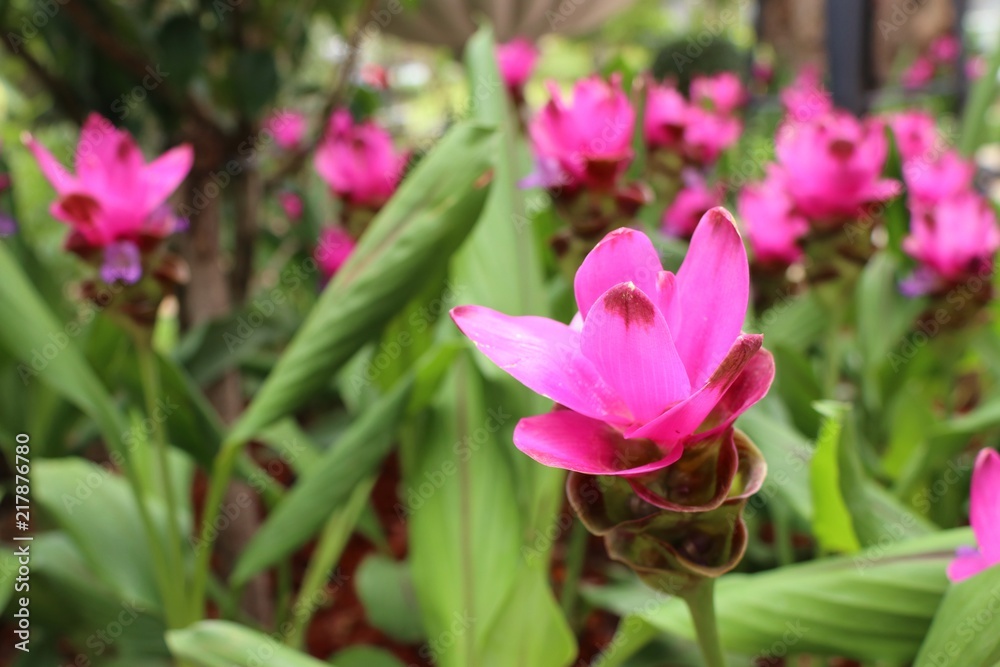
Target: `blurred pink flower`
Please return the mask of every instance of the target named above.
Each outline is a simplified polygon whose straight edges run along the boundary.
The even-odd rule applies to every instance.
[[[664,214],[662,224],[663,231],[671,236],[687,238],[693,234],[703,216],[711,209],[723,204],[723,193],[720,187],[710,187],[702,176],[693,170],[686,170],[682,176],[684,185]]]
[[[360,68],[359,79],[363,84],[377,90],[386,90],[389,86],[388,73],[385,67],[374,63],[367,63]]]
[[[688,159],[699,164],[708,165],[717,161],[723,152],[737,142],[742,132],[743,127],[740,118],[724,115],[692,106],[688,112],[687,124],[684,136],[684,153]]]
[[[789,265],[798,260],[803,254],[798,242],[809,230],[808,221],[797,212],[785,189],[782,175],[773,168],[764,181],[746,186],[738,196],[738,208],[755,258],[758,262]]]
[[[780,92],[780,97],[788,117],[795,122],[807,122],[815,118],[826,114],[834,110],[832,98],[830,94],[823,85],[820,70],[816,65],[808,65],[801,68],[792,84]]]
[[[654,148],[676,148],[681,145],[688,118],[688,102],[680,92],[670,85],[652,84],[649,89],[646,99],[643,126],[646,143]]]
[[[740,78],[734,72],[723,72],[712,76],[698,76],[692,79],[690,90],[690,96],[693,103],[723,115],[728,115],[738,110],[746,101],[747,93]]]
[[[284,191],[278,194],[279,202],[286,216],[293,222],[298,221],[301,217],[304,211],[304,205],[302,199],[297,193],[289,191]]]
[[[958,58],[961,52],[961,41],[954,34],[946,34],[938,37],[931,43],[928,50],[931,58],[941,64],[950,64],[955,62]]]
[[[903,241],[903,249],[944,282],[957,282],[980,271],[985,266],[989,266],[1000,244],[1000,231],[994,211],[986,200],[974,192],[967,192],[943,200],[931,206],[915,206],[912,214],[910,233]]]
[[[969,80],[974,81],[978,79],[984,75],[987,67],[987,60],[981,55],[975,55],[968,58],[965,65],[965,75]]]
[[[278,110],[265,121],[265,128],[274,134],[276,144],[283,150],[294,150],[300,147],[305,135],[307,127],[307,121],[304,115],[298,111],[284,110]]]
[[[521,90],[530,78],[539,58],[539,52],[535,44],[524,38],[516,38],[506,43],[500,44],[496,47],[496,57],[501,76],[508,90],[516,93]]]
[[[95,250],[105,251],[105,266],[110,273],[113,269],[125,280],[139,277],[135,269],[140,247],[162,239],[184,227],[186,222],[172,214],[165,201],[186,177],[193,163],[193,150],[187,144],[174,148],[147,164],[134,140],[128,132],[115,128],[113,123],[93,113],[84,121],[75,155],[75,175],[68,172],[49,151],[30,135],[26,135],[24,141],[35,157],[43,173],[59,196],[50,209],[53,216],[72,227],[67,246],[83,254]]]
[[[584,186],[604,190],[611,189],[628,166],[633,156],[631,144],[635,121],[635,113],[621,88],[620,77],[615,76],[609,84],[596,75],[576,82],[571,100],[565,102],[555,82],[548,82],[551,99],[530,123],[529,132],[538,162],[546,165],[551,178],[556,164],[560,172],[558,181],[572,187]]]
[[[623,227],[610,233],[591,251],[576,274],[574,289],[579,312],[570,325],[537,316],[511,317],[481,306],[461,306],[452,310],[452,319],[488,358],[524,385],[559,404],[553,412],[520,420],[514,432],[514,444],[524,453],[544,465],[590,474],[633,475],[662,469],[679,459],[685,446],[717,434],[730,427],[736,417],[765,395],[774,375],[773,357],[761,348],[762,336],[740,333],[749,297],[749,273],[745,250],[731,217],[721,208],[708,212],[693,236],[688,253],[677,275],[663,270],[655,248],[643,233]]]
[[[1000,563],[1000,454],[991,448],[980,451],[975,463],[972,479],[970,506],[970,522],[978,544],[978,549],[970,547],[960,548],[956,557],[950,564],[947,570],[948,577],[953,582],[960,582]]]
[[[949,150],[935,159],[930,154],[925,158],[918,158],[907,161],[903,166],[903,175],[912,204],[917,205],[932,205],[943,200],[972,190],[976,167],[972,161],[965,158],[954,150]]]
[[[925,86],[931,82],[934,78],[936,73],[935,63],[928,56],[922,55],[917,57],[903,73],[901,77],[901,81],[904,88],[911,89],[917,89]]]
[[[857,217],[866,204],[888,200],[900,193],[900,182],[880,177],[889,148],[882,123],[875,120],[861,121],[846,113],[832,112],[805,123],[786,123],[779,130],[776,142],[777,158],[785,177],[785,186],[800,213],[813,220]]]
[[[326,227],[321,233],[319,243],[314,252],[314,258],[325,278],[329,279],[333,277],[354,251],[356,244],[353,238],[342,227]]]
[[[759,84],[763,86],[769,86],[774,79],[775,71],[774,64],[769,60],[765,60],[761,58],[755,58],[751,65],[751,78]]]
[[[925,111],[919,110],[910,110],[891,115],[888,121],[895,137],[900,154],[904,162],[930,155],[939,144],[939,136],[936,121],[933,115]]]
[[[343,199],[349,204],[374,209],[380,208],[394,193],[402,177],[409,155],[397,151],[388,132],[370,120],[356,123],[346,109],[334,112],[314,157],[314,165],[318,173],[330,187],[334,195]]]

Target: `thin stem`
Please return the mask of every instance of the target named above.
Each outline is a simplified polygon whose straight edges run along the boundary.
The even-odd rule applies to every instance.
[[[586,554],[588,535],[586,528],[579,519],[574,519],[569,541],[567,546],[566,567],[565,577],[561,593],[561,605],[564,613],[573,625],[574,613],[578,596],[579,582],[583,569]]]
[[[145,401],[147,417],[152,425],[152,437],[162,481],[164,502],[166,506],[167,521],[168,561],[174,588],[179,590],[181,609],[184,605],[183,594],[185,578],[185,571],[181,541],[181,526],[177,510],[177,506],[167,444],[161,420],[156,417],[155,413],[160,392],[159,371],[155,353],[148,341],[137,339],[137,351]]]
[[[329,580],[330,572],[334,570],[370,496],[376,480],[374,476],[358,483],[345,504],[331,516],[322,530],[318,544],[308,564],[298,596],[292,610],[289,629],[284,642],[294,648],[302,648],[306,629],[319,607],[318,602],[324,598],[321,592]]]
[[[714,607],[714,579],[704,578],[683,596],[690,611],[694,625],[697,639],[705,661],[706,667],[726,667],[726,661],[719,636]]]
[[[220,512],[225,492],[228,486],[238,455],[242,448],[239,443],[224,442],[216,459],[213,469],[208,493],[203,510],[203,518],[198,542],[195,550],[196,554],[192,585],[192,592],[190,600],[192,618],[201,619],[204,613],[206,585],[211,565],[211,555],[216,533],[215,524]]]

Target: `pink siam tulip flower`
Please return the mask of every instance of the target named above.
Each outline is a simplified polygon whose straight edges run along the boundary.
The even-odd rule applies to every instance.
[[[643,126],[646,143],[653,148],[677,148],[681,146],[688,119],[689,104],[681,93],[671,85],[650,85],[646,100]]]
[[[781,92],[780,97],[788,117],[795,122],[807,122],[815,118],[828,114],[834,110],[832,97],[823,85],[820,70],[814,65],[802,67],[793,83]]]
[[[501,76],[508,90],[517,96],[531,77],[537,63],[539,52],[535,44],[524,38],[516,38],[508,42],[497,46],[496,57]]]
[[[708,212],[693,236],[688,254],[677,275],[663,270],[653,245],[643,233],[623,227],[610,233],[589,254],[576,275],[574,287],[579,312],[571,325],[539,317],[511,317],[480,306],[461,306],[452,310],[452,319],[488,358],[529,388],[559,404],[553,412],[521,420],[514,431],[514,445],[541,464],[595,475],[637,475],[661,469],[678,460],[685,446],[719,434],[766,393],[775,372],[771,355],[761,348],[762,336],[741,333],[749,295],[749,273],[745,250],[731,217],[721,208]]]
[[[98,250],[104,253],[106,275],[115,275],[128,282],[135,282],[141,273],[139,265],[140,249],[183,229],[185,222],[173,214],[166,205],[166,200],[187,176],[193,161],[193,151],[187,144],[174,148],[147,165],[134,140],[128,132],[117,129],[107,120],[93,113],[84,123],[75,157],[75,175],[68,172],[47,149],[27,134],[25,142],[36,158],[43,173],[57,192],[58,198],[51,208],[52,215],[73,228],[66,245],[84,255]]]
[[[690,96],[693,103],[723,115],[732,114],[745,104],[747,93],[740,78],[734,72],[723,72],[716,75],[695,77],[691,83]]]
[[[367,208],[378,209],[393,195],[401,179],[408,159],[407,154],[396,151],[389,133],[370,120],[356,124],[347,110],[337,110],[331,118],[327,130],[316,152],[314,164],[318,173],[330,187],[335,196],[342,198],[349,204]]]
[[[880,178],[889,148],[882,123],[871,120],[862,122],[846,113],[834,112],[805,123],[785,124],[779,131],[776,146],[777,158],[785,177],[785,186],[798,210],[809,219],[818,220],[857,217],[866,204],[885,201],[899,194],[902,186],[898,181]]]
[[[927,158],[911,160],[903,164],[903,175],[911,199],[914,205],[932,205],[949,198],[972,191],[976,168],[975,164],[962,156],[955,150],[949,150],[936,159]]]
[[[721,188],[709,186],[703,177],[692,170],[686,170],[682,176],[685,183],[683,188],[665,212],[662,226],[665,233],[672,236],[687,238],[693,234],[700,220],[711,209],[723,204],[723,193]]]
[[[548,82],[551,99],[530,123],[529,131],[538,163],[548,165],[547,172],[557,183],[575,187],[583,186],[601,190],[611,190],[634,156],[631,145],[635,119],[635,114],[617,76],[608,84],[596,75],[576,82],[571,100],[565,102],[554,82]],[[559,177],[553,176],[553,165],[558,165]]]
[[[282,149],[288,151],[294,150],[300,147],[305,136],[307,128],[307,120],[301,112],[286,110],[280,110],[271,115],[265,123],[265,128],[273,134],[277,145]]]
[[[320,241],[314,252],[314,257],[324,277],[328,279],[332,278],[354,251],[356,244],[353,238],[342,227],[328,227],[321,232]]]
[[[782,176],[773,170],[762,183],[749,185],[740,192],[738,206],[756,261],[766,264],[791,265],[803,255],[798,242],[809,230],[808,221],[795,211],[794,204],[785,190]]]
[[[948,577],[953,582],[960,582],[1000,563],[1000,453],[990,449],[983,449],[977,457],[972,478],[970,506],[970,522],[978,543],[978,548],[967,547],[959,549],[958,555],[950,564],[947,570]]]
[[[936,72],[935,62],[928,57],[923,55],[917,57],[903,73],[901,79],[902,85],[909,90],[921,88],[929,84],[934,79]]]
[[[920,110],[911,110],[895,114],[889,117],[888,121],[895,137],[902,160],[906,162],[931,155],[941,145],[935,117],[927,112]]]
[[[987,201],[974,192],[968,192],[943,200],[931,207],[916,207],[911,222],[910,235],[903,240],[903,249],[921,263],[922,267],[944,282],[957,282],[978,272],[985,267],[989,267],[1000,244],[1000,231],[994,211]]]
[[[952,64],[957,60],[961,52],[961,41],[954,34],[945,34],[935,39],[930,45],[928,50],[931,57],[940,64]]]
[[[710,165],[717,161],[723,152],[737,142],[742,132],[742,123],[737,117],[725,116],[695,107],[689,110],[688,121],[684,137],[684,151],[687,158],[699,164]]]
[[[300,220],[304,211],[304,205],[302,199],[297,193],[289,191],[285,191],[278,194],[279,202],[286,216],[293,222]]]

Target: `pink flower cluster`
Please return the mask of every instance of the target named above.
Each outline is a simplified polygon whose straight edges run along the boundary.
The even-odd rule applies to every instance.
[[[505,86],[512,97],[518,102],[523,101],[523,90],[525,85],[530,78],[537,64],[539,53],[537,46],[525,38],[516,38],[508,42],[497,45],[496,52],[497,63]]]
[[[693,78],[690,89],[690,99],[686,99],[674,86],[668,84],[651,86],[647,96],[644,119],[644,138],[650,150],[665,150],[679,153],[687,163],[703,167],[713,164],[723,152],[737,141],[742,131],[742,123],[737,113],[746,101],[746,91],[741,81],[734,73],[726,72],[712,76]]]
[[[948,577],[954,582],[959,582],[974,576],[987,569],[1000,564],[1000,453],[991,449],[983,449],[977,457],[972,476],[970,507],[970,523],[979,547],[962,547],[947,569]]]
[[[931,292],[951,285],[991,267],[995,253],[1000,247],[1000,229],[992,206],[974,188],[975,165],[944,142],[938,131],[933,116],[923,112],[908,112],[895,115],[890,120],[902,160],[902,171],[907,190],[910,217],[910,233],[903,241],[903,249],[920,263],[918,269],[903,286],[910,295]]]
[[[401,180],[410,154],[396,150],[389,133],[372,120],[357,122],[346,109],[334,111],[314,158],[314,166],[335,197],[343,202],[343,217],[345,221],[355,214],[368,215],[379,210],[395,192]],[[353,251],[354,240],[341,225],[324,229],[314,255],[325,277],[331,278]],[[299,210],[298,206],[289,207],[287,202],[282,203],[290,214]]]
[[[192,166],[194,154],[190,146],[184,145],[171,149],[148,165],[131,135],[100,116],[92,113],[84,123],[75,155],[75,174],[71,174],[50,152],[30,135],[25,136],[25,142],[59,197],[50,208],[53,216],[69,225],[72,230],[67,240],[67,248],[86,258],[101,256],[100,276],[106,282],[136,283],[143,275],[143,256],[157,247],[164,238],[184,228],[187,223],[170,209],[165,201],[184,180]]]
[[[651,154],[667,153],[679,156],[684,166],[681,173],[681,189],[664,213],[662,224],[663,231],[672,236],[689,238],[703,215],[709,210],[723,204],[724,188],[710,183],[706,173],[717,161],[723,152],[737,141],[742,131],[742,122],[737,114],[746,101],[747,93],[740,79],[734,73],[727,72],[712,76],[695,77],[692,81],[688,100],[673,85],[653,85],[648,92],[644,118],[644,139]]]
[[[769,165],[764,181],[747,186],[739,195],[738,208],[757,260],[763,263],[791,264],[801,256],[800,241],[811,228],[829,228],[860,217],[871,204],[887,201],[901,192],[901,185],[898,181],[881,177],[889,149],[883,123],[876,119],[861,120],[833,108],[828,96],[811,73],[807,70],[792,87],[786,90],[783,99],[788,114],[778,131],[776,139],[776,163]]]
[[[930,43],[926,51],[918,55],[901,76],[902,85],[908,89],[919,89],[931,83],[943,69],[954,66],[961,52],[961,42],[954,34],[946,34],[938,37]]]
[[[407,153],[396,150],[388,132],[371,120],[356,122],[347,110],[342,109],[334,112],[315,154],[314,163],[316,170],[330,188],[333,194],[348,205],[378,210],[388,200],[395,191],[401,179],[409,157]]]

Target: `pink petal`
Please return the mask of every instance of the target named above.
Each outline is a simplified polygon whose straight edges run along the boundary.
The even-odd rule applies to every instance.
[[[971,549],[967,551],[961,552],[952,560],[947,569],[947,576],[952,582],[957,583],[976,575],[993,565],[984,555],[977,551]]]
[[[143,175],[145,181],[147,205],[153,208],[163,203],[177,188],[185,179],[193,164],[194,152],[190,145],[184,144],[171,149],[145,167]]]
[[[451,315],[459,329],[494,363],[530,389],[583,415],[619,424],[632,422],[632,416],[624,403],[600,376],[592,363],[580,353],[580,334],[564,324],[545,318],[530,316],[515,317],[505,315],[484,307],[470,305],[453,308]]]
[[[43,174],[58,194],[63,195],[78,189],[76,178],[42,145],[32,135],[26,134],[22,140],[33,154]]]
[[[630,282],[613,286],[594,304],[585,320],[580,342],[583,355],[592,362],[600,375],[626,403],[637,421],[643,423],[659,415],[670,405],[687,397],[691,389],[685,368],[678,354],[665,320],[656,306],[645,293]]]
[[[994,562],[1000,562],[1000,453],[991,449],[983,449],[977,457],[972,478],[970,509],[970,522],[979,544],[980,550],[984,556]]]
[[[739,413],[729,413],[729,409],[736,409],[744,402],[758,400],[766,391],[769,381],[765,385],[761,379],[761,367],[751,366],[755,370],[748,380],[748,388],[739,392],[742,399],[735,396],[731,404],[722,403],[727,391],[733,386],[761,348],[763,336],[754,334],[742,334],[737,339],[722,363],[706,384],[687,399],[671,408],[655,419],[644,425],[626,430],[626,437],[645,438],[661,443],[682,441],[695,434],[706,419],[718,408],[721,422],[709,424],[713,430],[732,422]],[[773,362],[766,359],[758,362],[766,369],[766,365]]]
[[[695,433],[700,437],[706,437],[728,427],[745,411],[764,397],[772,384],[775,374],[775,367],[773,355],[761,347],[748,361],[736,379],[702,423],[700,429]]]
[[[596,475],[618,475],[647,473],[666,467],[681,457],[683,446],[675,446],[664,450],[648,441],[628,441],[612,426],[568,410],[558,410],[553,412],[523,419],[517,424],[512,438],[518,449],[543,465]]]
[[[723,208],[717,207],[707,212],[694,232],[688,252],[677,274],[676,298],[671,301],[668,321],[679,321],[679,327],[672,330],[678,351],[685,364],[693,387],[698,387],[704,384],[726,356],[740,332],[745,316],[749,295],[749,271],[746,252],[732,216]]]
[[[627,228],[620,228],[607,234],[587,256],[576,274],[574,282],[574,290],[580,313],[586,318],[593,304],[612,287],[621,283],[632,282],[647,295],[655,295],[657,278],[662,269],[661,261],[651,241],[644,233]]]

